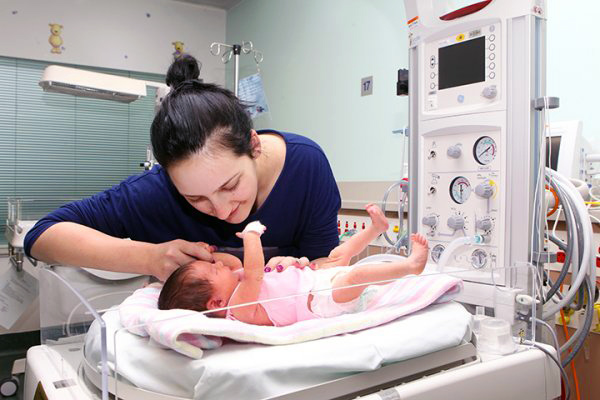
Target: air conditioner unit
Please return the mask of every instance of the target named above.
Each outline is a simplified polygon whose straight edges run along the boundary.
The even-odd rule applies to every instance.
[[[140,98],[146,96],[146,81],[94,72],[73,68],[54,65],[46,66],[39,84],[44,91],[70,94],[72,95],[118,101],[128,103]]]

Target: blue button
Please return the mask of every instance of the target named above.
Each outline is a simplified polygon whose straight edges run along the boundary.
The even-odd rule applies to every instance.
[[[463,103],[464,101],[464,96],[462,95],[458,95],[457,100],[459,103]]]

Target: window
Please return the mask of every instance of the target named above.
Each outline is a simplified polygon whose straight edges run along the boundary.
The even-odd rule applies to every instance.
[[[154,114],[154,89],[149,87],[147,97],[127,104],[112,101],[77,97],[64,94],[43,92],[38,82],[47,63],[37,61],[0,57],[0,223],[5,224],[7,213],[7,198],[42,199],[36,202],[40,215],[50,212],[63,199],[79,199],[111,187],[127,177],[143,171],[139,164],[146,159],[146,149],[150,142],[150,127]],[[83,67],[90,70],[158,82],[164,82],[163,75]],[[0,237],[0,244],[6,244],[5,237]]]

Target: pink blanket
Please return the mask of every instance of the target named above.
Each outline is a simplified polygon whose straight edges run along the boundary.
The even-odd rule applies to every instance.
[[[383,286],[378,286],[377,294],[370,302],[367,310],[351,314],[346,314],[331,318],[308,320],[284,327],[260,326],[219,318],[209,318],[202,313],[186,310],[158,310],[157,302],[161,287],[158,283],[138,290],[123,302],[120,307],[121,324],[131,332],[141,336],[149,336],[161,344],[193,358],[202,358],[203,349],[211,349],[221,346],[223,337],[243,342],[253,342],[274,345],[291,344],[364,329],[380,325],[425,308],[431,304],[449,301],[462,290],[462,280],[443,274],[409,276]]]

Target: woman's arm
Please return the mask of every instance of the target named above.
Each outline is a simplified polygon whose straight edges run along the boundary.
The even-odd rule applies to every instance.
[[[173,270],[196,259],[213,260],[210,249],[205,243],[175,240],[178,236],[178,226],[189,222],[165,171],[156,165],[152,171],[132,177],[111,188],[87,198],[66,204],[40,219],[24,238],[25,253],[45,262],[154,275],[164,281]],[[123,240],[128,237],[134,240]]]
[[[176,240],[158,244],[154,244],[131,240],[116,238],[80,224],[69,222],[60,222],[51,226],[38,237],[31,249],[32,256],[48,263],[97,268],[112,271],[137,273],[153,275],[164,281],[178,267],[198,259],[209,260],[213,259],[210,246],[200,242],[190,242],[182,240]]]
[[[239,236],[243,237],[244,253],[244,275],[237,289],[230,300],[229,305],[233,306],[248,303],[255,302],[258,300],[264,274],[264,256],[260,236],[264,231],[265,227],[259,224],[251,226],[251,222]],[[234,318],[243,322],[258,325],[273,325],[264,309],[259,303],[232,309],[231,312]]]

